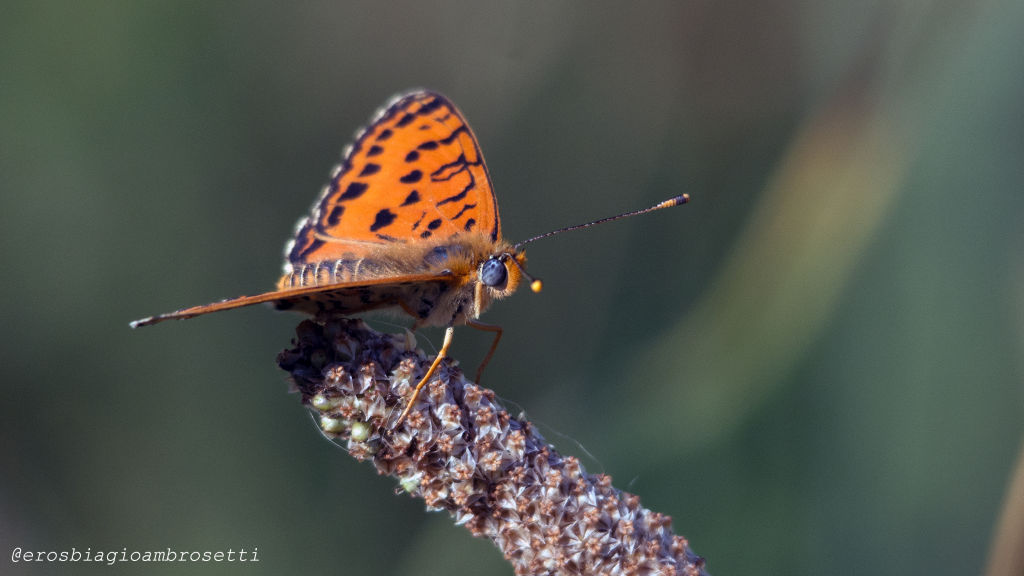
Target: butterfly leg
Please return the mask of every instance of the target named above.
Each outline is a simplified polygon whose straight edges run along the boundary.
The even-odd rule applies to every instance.
[[[483,323],[475,320],[467,320],[467,325],[480,330],[496,333],[489,350],[478,368],[475,379],[478,385],[480,382],[484,369],[492,358],[496,350],[503,333],[501,326]]]
[[[454,330],[453,326],[448,326],[446,330],[442,346],[436,357],[429,368],[415,388],[405,408],[394,425],[398,426],[405,418],[411,410],[421,390],[435,373],[443,359],[447,356],[447,352],[452,342]]]

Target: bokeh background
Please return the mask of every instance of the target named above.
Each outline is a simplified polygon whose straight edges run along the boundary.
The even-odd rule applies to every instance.
[[[282,246],[352,135],[390,95],[419,85],[446,93],[466,114],[481,141],[501,205],[505,236],[512,240],[646,205],[685,191],[694,197],[689,206],[539,242],[529,248],[530,270],[546,281],[543,294],[522,293],[490,310],[484,319],[507,329],[486,383],[540,424],[548,440],[671,517],[714,574],[957,574],[982,572],[1024,431],[1024,225],[1024,3],[1015,0],[871,2],[305,2],[5,2],[0,23],[0,230],[4,270],[0,458],[0,540],[3,550],[259,549],[259,565],[144,565],[151,574],[511,574],[495,549],[414,501],[321,437],[274,363],[299,318],[254,308],[131,332],[129,319],[270,288],[279,274]],[[137,573],[140,566],[14,564],[1,559],[4,574]],[[472,370],[487,349],[488,335],[458,330],[453,354]],[[440,331],[420,334],[424,349],[437,349]]]

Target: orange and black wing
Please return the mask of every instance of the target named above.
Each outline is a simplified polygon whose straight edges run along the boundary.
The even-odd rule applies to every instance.
[[[317,269],[320,262],[370,262],[368,255],[380,256],[390,245],[465,234],[485,234],[493,240],[500,239],[499,216],[490,180],[478,144],[464,118],[449,100],[436,93],[417,91],[397,98],[378,113],[369,126],[358,134],[309,217],[302,220],[287,250],[286,277],[294,270]],[[278,309],[293,309],[315,314],[325,312],[349,314],[399,305],[399,295],[412,284],[451,283],[453,276],[407,273],[386,275],[363,274],[346,282],[329,282],[314,286],[293,286],[253,296],[245,296],[142,319],[130,323],[135,327],[272,301]]]
[[[417,91],[396,98],[378,113],[369,126],[359,133],[307,218],[301,221],[293,241],[287,249],[286,272],[306,264],[345,258],[359,258],[390,243],[442,238],[469,233],[482,233],[497,241],[500,237],[499,215],[489,176],[476,139],[462,115],[448,99],[436,93]]]

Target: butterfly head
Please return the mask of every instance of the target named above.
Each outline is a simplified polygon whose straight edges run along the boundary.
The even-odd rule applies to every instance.
[[[501,297],[511,294],[516,289],[523,278],[529,281],[531,290],[538,293],[542,287],[541,281],[529,275],[524,268],[526,259],[524,252],[511,249],[491,256],[480,263],[477,273],[477,279],[480,284],[496,292],[494,296]]]
[[[502,299],[514,293],[524,279],[530,282],[531,289],[536,292],[540,290],[541,282],[529,275],[525,270],[525,252],[509,247],[503,249],[491,252],[479,261],[474,271],[474,316],[478,318],[492,301]]]

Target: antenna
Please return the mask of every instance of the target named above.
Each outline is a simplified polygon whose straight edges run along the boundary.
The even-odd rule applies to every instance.
[[[530,281],[530,287],[533,292],[538,293],[542,290],[543,284],[541,280],[529,274],[517,260],[513,257],[509,258],[523,276]]]
[[[540,239],[555,235],[564,232],[581,229],[608,222],[647,213],[666,208],[682,205],[689,201],[689,194],[683,194],[672,198],[651,207],[644,209],[604,218],[591,222],[564,228],[545,233],[515,244],[513,248],[518,249],[522,246]]]

